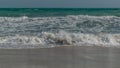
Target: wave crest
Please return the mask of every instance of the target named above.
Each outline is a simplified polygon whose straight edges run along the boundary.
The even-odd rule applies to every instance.
[[[107,47],[111,46],[112,47],[114,46],[119,47],[120,43],[120,34],[103,34],[103,33],[95,35],[96,34],[91,34],[75,33],[68,33],[61,31],[63,32],[55,33],[50,33],[44,32],[39,35],[35,36],[19,36],[21,35],[14,36],[0,37],[0,45],[7,44],[15,45],[19,47],[21,46],[19,45],[28,45],[28,49],[30,44],[31,45],[33,46],[31,47],[37,47],[35,46],[42,47],[49,47],[54,46],[52,47],[61,46],[66,46],[64,45],[72,46],[70,45],[75,46],[87,46],[85,45],[94,46],[102,46]]]

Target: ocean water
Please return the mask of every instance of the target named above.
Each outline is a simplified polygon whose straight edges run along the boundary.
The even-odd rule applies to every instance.
[[[20,8],[3,8],[1,9],[0,10],[0,48],[45,48],[49,47],[68,46],[94,46],[113,47],[119,47],[120,45],[120,9],[116,8],[93,8],[95,9],[89,8],[68,8],[70,9],[64,8]]]

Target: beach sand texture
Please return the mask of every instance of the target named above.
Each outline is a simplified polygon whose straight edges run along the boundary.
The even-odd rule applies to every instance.
[[[0,68],[120,68],[120,50],[119,48],[107,47],[89,47],[85,46],[77,47],[78,46],[73,47],[69,46],[70,47],[63,47],[49,48],[33,49],[0,49]]]

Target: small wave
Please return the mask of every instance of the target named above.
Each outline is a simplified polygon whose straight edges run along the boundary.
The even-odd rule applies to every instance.
[[[8,48],[11,46],[11,47],[25,48],[24,47],[28,48],[33,47],[33,48],[36,47],[42,48],[42,47],[46,48],[47,47],[65,46],[67,45],[68,46],[97,46],[112,47],[119,47],[120,45],[120,34],[106,34],[102,33],[95,35],[96,34],[91,34],[75,33],[69,33],[62,31],[58,33],[52,33],[44,32],[38,35],[34,36],[23,36],[19,35],[13,36],[0,37],[0,49],[1,47]],[[10,45],[10,46],[6,47],[4,46],[6,45]],[[14,46],[11,45],[16,45]]]

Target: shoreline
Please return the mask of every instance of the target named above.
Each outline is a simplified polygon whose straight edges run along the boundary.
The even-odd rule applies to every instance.
[[[119,58],[120,56],[120,48],[114,48],[98,47],[88,47],[84,46],[78,47],[74,46],[76,47],[70,46],[69,48],[68,46],[66,47],[49,48],[32,49],[0,49],[0,68],[120,68],[120,60],[119,62],[120,58]]]
[[[12,47],[14,48],[9,47],[7,48],[8,47],[4,48],[0,48],[0,50],[30,50],[43,49],[51,49],[58,48],[56,49],[63,48],[78,48],[76,47],[81,48],[108,48],[106,49],[110,48],[115,49],[113,48],[120,49],[120,46],[106,46],[102,45],[104,46],[100,45],[101,46],[93,45],[79,45],[81,46],[75,45],[65,45],[59,46],[61,45],[53,46],[49,45],[51,46],[45,47],[32,47],[28,48],[30,47],[26,48],[16,48]]]

